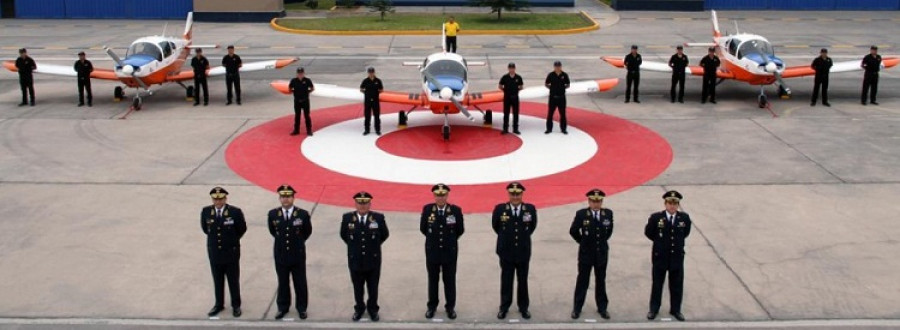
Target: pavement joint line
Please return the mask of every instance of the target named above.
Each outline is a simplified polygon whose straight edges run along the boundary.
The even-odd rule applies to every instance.
[[[825,166],[814,160],[808,155],[798,149],[793,145],[789,143],[763,125],[758,121],[754,119],[749,120],[768,133],[777,140],[790,148],[827,173],[834,178],[845,184],[848,182],[825,167]]]
[[[200,168],[205,164],[217,153],[230,141],[235,137],[238,132],[240,132],[243,127],[245,127],[250,120],[245,118],[244,120],[227,138],[222,141],[217,148],[216,148],[201,162],[186,176],[177,184],[179,185],[184,184],[184,182],[190,178]]]

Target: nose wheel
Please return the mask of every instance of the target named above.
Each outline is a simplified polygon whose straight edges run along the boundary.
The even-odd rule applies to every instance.
[[[141,110],[142,104],[142,100],[140,96],[136,96],[133,100],[132,104],[132,108],[135,110]]]
[[[765,108],[768,104],[767,98],[766,95],[762,94],[761,93],[758,97],[758,104],[759,108]]]
[[[450,126],[448,125],[444,125],[442,128],[442,133],[443,139],[444,141],[448,141],[450,138]]]

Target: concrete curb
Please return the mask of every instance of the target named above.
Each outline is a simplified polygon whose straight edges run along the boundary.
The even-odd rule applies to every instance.
[[[423,30],[395,30],[373,31],[354,30],[352,31],[335,31],[295,29],[285,27],[278,24],[279,18],[273,18],[270,22],[270,26],[275,30],[288,33],[318,35],[343,35],[347,36],[356,35],[439,35],[441,31]],[[583,33],[600,29],[600,24],[584,11],[579,11],[580,15],[592,23],[592,26],[571,29],[551,30],[466,30],[464,35],[559,35]]]

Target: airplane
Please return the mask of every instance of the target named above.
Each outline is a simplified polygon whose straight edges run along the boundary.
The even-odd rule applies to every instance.
[[[720,32],[716,13],[713,9],[711,16],[713,27],[713,43],[685,43],[686,46],[692,46],[715,47],[722,64],[719,68],[717,74],[720,83],[727,79],[731,79],[760,86],[760,93],[758,97],[758,108],[765,108],[769,105],[765,92],[765,85],[777,84],[779,96],[786,98],[790,97],[791,90],[782,79],[816,75],[815,71],[808,65],[787,67],[782,60],[775,55],[773,46],[767,39],[759,35],[736,32],[736,34],[724,35]],[[834,73],[858,71],[862,70],[859,60],[851,61],[835,62],[829,72]],[[673,72],[667,63],[647,61],[642,61],[641,70],[661,72]],[[607,63],[620,68],[624,68],[624,59],[614,57],[601,57]],[[893,67],[900,63],[900,58],[886,57],[882,61],[882,66],[888,68]],[[690,66],[685,69],[685,73],[702,76],[704,70],[699,66]]]
[[[104,50],[117,65],[112,69],[95,68],[90,77],[95,79],[119,81],[127,87],[137,89],[132,104],[132,110],[140,110],[142,105],[142,94],[153,95],[150,86],[174,82],[186,88],[188,96],[192,95],[193,87],[186,87],[183,82],[193,80],[193,70],[182,71],[182,67],[192,48],[217,48],[217,45],[192,45],[193,12],[188,12],[183,36],[179,38],[165,36],[165,30],[162,36],[147,36],[135,40],[128,49],[123,60],[111,49],[104,45]],[[281,59],[244,63],[239,71],[242,72],[279,69],[296,62],[297,58]],[[77,74],[70,65],[38,64],[36,73],[73,77],[77,77]],[[207,73],[209,77],[225,75],[226,70],[221,66],[210,67]],[[113,93],[117,101],[125,96],[122,87],[117,85]],[[17,72],[14,61],[4,61],[3,66],[11,72]]]
[[[471,121],[476,121],[466,107],[473,107],[482,113],[485,127],[491,125],[492,111],[479,109],[480,104],[503,102],[503,92],[499,90],[483,92],[470,92],[467,76],[469,66],[484,66],[484,62],[467,61],[459,54],[447,52],[446,43],[442,42],[442,52],[430,54],[421,62],[404,62],[403,66],[417,66],[422,77],[422,88],[420,92],[383,91],[378,98],[380,102],[408,105],[412,107],[407,111],[399,111],[399,127],[405,127],[409,113],[417,109],[429,109],[435,114],[444,116],[444,124],[441,133],[445,141],[450,139],[449,115],[460,113]],[[363,102],[363,95],[359,89],[317,83],[311,95]],[[569,95],[610,90],[618,83],[618,78],[572,82],[566,92]],[[521,89],[519,93],[519,99],[531,99],[549,96],[549,91],[544,85]],[[288,81],[272,81],[271,86],[276,90],[284,94],[291,94]],[[442,38],[447,39],[444,31]]]

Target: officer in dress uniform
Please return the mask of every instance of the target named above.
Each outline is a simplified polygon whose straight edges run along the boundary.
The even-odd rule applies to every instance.
[[[648,320],[656,319],[661,303],[662,290],[666,275],[668,272],[670,296],[670,314],[680,321],[685,321],[684,316],[681,312],[681,308],[683,289],[685,240],[690,233],[692,223],[688,214],[679,210],[682,196],[679,192],[673,190],[667,192],[663,195],[665,210],[651,214],[645,227],[645,236],[653,242],[652,255],[652,288],[650,302],[650,308],[647,316]]]
[[[382,93],[384,88],[382,80],[376,77],[374,67],[367,67],[367,76],[361,83],[360,90],[364,95],[364,130],[363,135],[367,135],[370,134],[371,121],[372,116],[374,116],[374,123],[376,135],[381,135],[380,104],[380,93]]]
[[[577,211],[569,231],[572,238],[579,244],[578,257],[578,275],[576,281],[573,310],[571,314],[571,319],[578,319],[585,301],[591,272],[593,270],[595,274],[595,300],[598,312],[603,319],[609,319],[610,315],[607,310],[608,302],[606,291],[605,282],[609,248],[607,242],[613,232],[613,211],[602,207],[605,194],[601,189],[593,189],[587,193],[589,207]]]
[[[239,258],[240,260],[240,240],[247,230],[245,219],[241,209],[235,206],[227,204],[227,197],[228,193],[223,187],[214,187],[209,193],[213,204],[202,209],[200,216],[201,228],[207,236],[207,250],[214,283],[215,305],[207,314],[211,317],[224,310],[224,286],[227,279],[230,294],[234,317],[240,317],[242,313],[241,308]]]
[[[686,54],[683,53],[683,46],[679,45],[676,48],[676,53],[671,56],[668,64],[672,69],[672,76],[670,92],[671,99],[671,103],[676,102],[676,85],[679,86],[677,97],[679,103],[683,103],[685,78],[686,74],[685,68],[689,65],[689,60]]]
[[[281,206],[268,211],[267,221],[269,230],[274,239],[273,251],[278,284],[276,303],[278,308],[275,319],[281,319],[288,313],[291,304],[290,281],[293,280],[294,292],[296,299],[295,306],[301,319],[307,319],[308,293],[307,289],[305,241],[310,237],[312,230],[310,215],[307,211],[294,205],[295,190],[289,185],[282,185],[277,190]]]
[[[703,68],[702,88],[701,97],[701,103],[706,103],[707,97],[711,103],[716,104],[716,81],[718,68],[721,63],[719,58],[715,54],[715,47],[710,47],[708,50],[708,55],[702,58],[699,65]]]
[[[234,53],[234,46],[230,44],[227,48],[227,54],[223,57],[222,62],[223,67],[226,69],[226,80],[225,78],[227,93],[227,101],[226,105],[232,104],[233,95],[236,96],[236,101],[238,105],[241,105],[241,96],[240,73],[239,71],[242,66],[242,59]]]
[[[359,321],[365,311],[369,313],[371,320],[377,322],[379,318],[378,293],[382,256],[381,245],[389,238],[389,231],[383,214],[370,210],[372,195],[366,192],[359,192],[353,196],[356,204],[356,211],[345,213],[342,218],[340,230],[340,236],[347,245],[348,266],[353,287],[355,301],[353,321]],[[368,301],[364,301],[364,289],[368,290]]]
[[[508,70],[509,74],[505,75],[500,79],[498,88],[503,92],[503,128],[500,134],[508,134],[510,111],[512,111],[512,125],[514,134],[520,134],[519,127],[519,118],[520,106],[518,93],[523,89],[523,80],[521,76],[516,73],[516,64],[511,61],[508,65]]]
[[[638,51],[638,45],[632,45],[630,53],[625,56],[624,61],[627,70],[626,79],[626,84],[625,103],[629,103],[633,85],[634,97],[634,103],[640,103],[639,98],[640,71],[640,67],[642,63],[642,58]]]
[[[878,105],[876,100],[879,76],[879,72],[882,65],[882,57],[878,53],[878,47],[874,45],[870,47],[870,54],[866,55],[861,62],[861,66],[864,70],[864,76],[861,99],[861,105],[867,105],[866,98],[869,97],[870,103],[873,105]]]
[[[833,65],[832,59],[828,56],[828,51],[825,47],[820,50],[820,56],[815,58],[810,66],[815,72],[813,93],[810,105],[815,106],[820,89],[821,87],[822,103],[825,107],[830,107],[828,100],[829,71]]]
[[[194,95],[195,101],[194,106],[198,106],[200,102],[200,93],[202,87],[204,106],[207,106],[209,98],[208,93],[207,74],[207,70],[209,70],[209,60],[203,55],[201,47],[195,50],[195,56],[191,61],[191,65],[194,75]]]
[[[428,299],[425,317],[430,319],[434,316],[439,300],[438,291],[439,279],[442,272],[444,281],[445,309],[449,318],[454,320],[457,316],[455,311],[456,299],[456,274],[458,251],[458,238],[463,235],[465,229],[462,209],[456,205],[448,204],[447,199],[451,188],[447,185],[440,183],[433,186],[431,190],[435,199],[435,203],[426,204],[423,208],[420,219],[420,231],[426,238],[425,243],[426,265],[428,276]]]
[[[29,104],[29,100],[28,98],[30,95],[30,106],[35,106],[35,95],[33,83],[33,71],[37,70],[36,62],[27,54],[27,51],[24,47],[18,50],[20,56],[16,59],[15,64],[19,77],[19,81],[22,94],[22,101],[18,106],[24,106]]]
[[[79,59],[74,64],[73,68],[77,75],[77,85],[79,96],[79,100],[78,107],[84,106],[85,102],[85,90],[87,94],[87,104],[90,108],[92,105],[92,95],[90,75],[94,70],[92,62],[86,59],[86,54],[82,51],[78,53]]]
[[[529,264],[531,253],[531,236],[537,226],[538,218],[535,206],[522,202],[522,195],[526,188],[520,182],[511,182],[506,188],[509,195],[509,202],[496,205],[492,215],[492,227],[497,236],[496,250],[501,268],[501,302],[497,316],[499,320],[505,318],[512,303],[512,290],[514,276],[518,282],[517,297],[517,304],[523,319],[530,319],[531,315],[529,311],[528,276]]]

